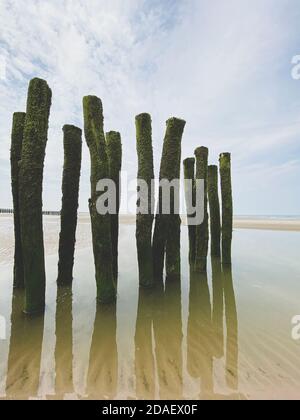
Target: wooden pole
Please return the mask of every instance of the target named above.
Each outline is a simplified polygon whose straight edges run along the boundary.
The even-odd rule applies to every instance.
[[[232,242],[233,220],[233,205],[232,196],[231,173],[231,157],[230,153],[222,153],[219,160],[220,166],[221,189],[222,203],[222,264],[231,264],[231,246]]]
[[[36,78],[31,80],[29,84],[22,153],[19,182],[20,190],[20,204],[21,226],[22,247],[24,270],[25,292],[25,303],[24,312],[28,314],[43,312],[45,308],[45,289],[46,283],[43,233],[42,204],[43,175],[45,152],[47,142],[48,124],[52,95],[51,90],[48,86],[46,81]]]
[[[58,281],[58,285],[66,285],[72,283],[73,277],[74,254],[75,248],[79,190],[79,184],[81,167],[82,147],[82,130],[72,125],[66,125],[63,127],[64,139],[64,165],[62,185],[62,199],[61,222],[61,228],[59,246]]]
[[[179,191],[175,191],[175,187],[170,189],[170,214],[162,214],[163,200],[167,199],[163,195],[163,189],[160,184],[159,191],[159,198],[158,209],[155,221],[155,225],[153,239],[153,250],[154,270],[155,280],[161,282],[163,278],[163,271],[166,251],[166,271],[167,277],[172,276],[180,276],[180,228],[181,222],[179,214],[175,214],[176,200],[176,194],[179,198]],[[172,118],[167,121],[167,125],[162,154],[160,172],[160,183],[162,180],[171,182],[180,178],[181,144],[183,133],[186,121],[176,118]]]
[[[195,158],[186,158],[183,163],[184,167],[185,189],[186,200],[187,212],[187,218],[192,216],[192,209],[191,207],[195,205]],[[196,234],[196,225],[188,225],[189,239],[189,263],[193,265],[195,262],[195,256]]]
[[[122,149],[121,138],[120,133],[112,131],[106,134],[107,151],[109,163],[110,173],[110,178],[114,183],[116,187],[116,214],[111,214],[111,234],[112,246],[113,268],[113,272],[115,281],[117,281],[118,275],[118,251],[119,229],[119,221],[120,199],[121,195],[120,178],[120,174],[122,163]]]
[[[136,227],[136,237],[139,271],[139,284],[143,287],[151,287],[153,284],[153,265],[152,242],[152,229],[154,216],[152,209],[152,204],[154,197],[154,193],[152,190],[152,182],[154,178],[153,150],[152,145],[152,135],[151,116],[148,114],[141,114],[136,117],[136,143],[138,159],[138,180],[144,181],[147,186],[148,191],[146,196],[143,195],[141,188],[138,192],[138,207],[145,207],[147,214],[142,214],[141,209],[137,208]]]
[[[207,200],[207,182],[208,160],[208,149],[205,147],[200,147],[195,150],[196,162],[196,179],[204,180],[204,219],[202,224],[196,227],[196,250],[195,265],[194,267],[196,272],[206,272],[207,268],[208,241],[209,240],[208,223]]]
[[[26,114],[21,112],[17,112],[13,114],[13,118],[11,138],[11,153],[10,157],[11,163],[11,181],[13,202],[14,214],[14,227],[15,241],[14,264],[14,277],[13,284],[14,288],[24,288],[24,273],[21,238],[20,214],[19,195],[19,180],[20,164],[22,152],[23,138],[25,120]]]
[[[102,103],[100,99],[94,96],[87,96],[83,98],[84,128],[86,141],[89,148],[91,161],[91,197],[89,201],[89,207],[91,219],[96,280],[97,288],[97,300],[101,303],[109,303],[115,301],[116,297],[116,286],[114,281],[111,233],[111,218],[110,214],[103,215],[99,214],[96,207],[97,200],[103,193],[96,192],[97,183],[103,179],[109,179],[110,174],[106,143],[103,128],[103,112]]]
[[[220,245],[221,235],[220,207],[218,191],[218,167],[214,165],[208,166],[208,196],[210,215],[210,225],[211,247],[211,256],[216,257],[221,257],[221,249]]]

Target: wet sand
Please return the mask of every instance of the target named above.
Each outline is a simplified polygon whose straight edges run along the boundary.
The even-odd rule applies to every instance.
[[[158,288],[148,293],[138,289],[138,283],[135,242],[135,229],[133,225],[120,224],[120,268],[117,304],[109,307],[96,306],[96,296],[89,216],[80,216],[78,227],[73,288],[56,289],[57,266],[57,245],[59,230],[59,218],[50,216],[44,218],[47,282],[45,315],[32,320],[22,316],[23,292],[12,293],[12,261],[13,239],[11,216],[0,216],[0,314],[7,320],[7,339],[0,341],[0,398],[15,399],[171,399],[280,399],[300,399],[300,342],[291,339],[291,318],[300,312],[300,262],[298,256],[300,235],[288,231],[250,230],[234,230],[232,270],[221,266],[219,261],[209,259],[208,276],[197,276],[189,271],[187,253],[187,229],[182,227],[182,276],[180,282],[167,282],[163,288]]]

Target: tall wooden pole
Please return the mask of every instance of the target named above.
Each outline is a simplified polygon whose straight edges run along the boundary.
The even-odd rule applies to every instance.
[[[15,241],[14,264],[14,277],[13,284],[14,288],[24,288],[24,273],[22,249],[21,238],[20,213],[19,196],[19,180],[20,164],[22,151],[24,127],[26,114],[21,112],[17,112],[13,114],[13,116],[11,139],[11,153],[10,157],[11,163],[11,181],[13,202],[14,214],[14,227]]]
[[[231,157],[230,153],[222,153],[219,160],[220,166],[221,189],[222,203],[222,263],[227,264],[231,264],[231,246],[232,242],[233,220],[233,203],[232,196],[231,173]]]
[[[45,81],[37,78],[30,80],[28,92],[26,116],[25,120],[24,133],[19,185],[20,187],[20,204],[21,226],[22,246],[24,270],[25,290],[25,305],[24,312],[30,314],[44,311],[45,305],[45,288],[46,284],[44,250],[42,211],[42,201],[43,175],[45,152],[47,140],[48,124],[52,94],[50,89]]]
[[[122,146],[120,133],[112,131],[106,134],[107,151],[109,163],[110,173],[110,178],[114,183],[116,187],[116,214],[111,214],[111,234],[112,246],[113,268],[113,272],[115,280],[117,282],[118,274],[118,251],[119,229],[119,219],[120,201],[121,195],[120,178],[120,174],[122,163]]]
[[[110,174],[106,143],[103,128],[103,112],[102,103],[100,99],[94,96],[87,96],[83,98],[84,128],[86,141],[89,148],[91,161],[91,197],[89,201],[89,207],[91,219],[96,280],[97,288],[97,300],[101,303],[109,303],[116,300],[116,287],[114,279],[113,270],[112,244],[111,237],[111,214],[102,215],[98,213],[96,206],[98,197],[100,197],[102,193],[96,191],[97,184],[101,179],[110,179]]]
[[[204,180],[204,219],[201,225],[196,226],[196,250],[195,265],[194,267],[196,272],[206,272],[207,268],[208,241],[209,240],[208,223],[207,200],[207,183],[208,161],[208,149],[205,147],[200,147],[195,150],[196,162],[196,179]]]
[[[147,186],[147,193],[139,189],[138,207],[145,208],[147,210],[147,214],[142,214],[141,209],[137,208],[136,227],[136,237],[139,271],[139,284],[143,287],[151,287],[153,284],[153,265],[152,242],[152,230],[154,215],[153,217],[152,205],[154,193],[152,190],[152,182],[154,178],[153,150],[152,145],[152,137],[151,116],[148,114],[141,114],[136,117],[136,140],[138,160],[138,180],[144,181]]]
[[[218,190],[218,167],[214,165],[208,166],[208,196],[210,215],[210,224],[211,246],[211,256],[216,257],[221,257],[221,250],[220,246],[221,234],[220,208]]]
[[[195,158],[186,158],[183,163],[184,167],[185,189],[186,200],[187,214],[187,219],[192,216],[192,208],[195,204]],[[194,265],[195,261],[195,256],[196,234],[196,226],[190,224],[188,225],[189,239],[189,263]]]
[[[176,276],[180,275],[180,225],[181,223],[179,214],[175,214],[176,200],[176,195],[179,196],[179,191],[175,191],[175,187],[170,189],[170,214],[162,214],[164,196],[161,184],[159,190],[159,196],[158,211],[156,216],[153,240],[153,255],[155,280],[161,282],[163,278],[163,271],[166,251],[166,272],[167,276]],[[167,125],[162,154],[160,170],[160,181],[164,180],[171,182],[180,178],[181,144],[183,133],[186,121],[176,118],[172,118],[167,121]]]
[[[58,278],[58,285],[64,285],[72,283],[73,277],[74,256],[76,235],[77,220],[79,185],[81,167],[82,145],[82,130],[72,125],[66,125],[63,127],[64,139],[64,165],[62,187],[61,233],[60,234],[59,249]]]

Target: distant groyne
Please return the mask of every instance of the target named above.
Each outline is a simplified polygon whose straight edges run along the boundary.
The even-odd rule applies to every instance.
[[[60,216],[60,211],[43,211],[43,215],[56,216]],[[0,207],[0,214],[12,214],[14,213],[13,209],[1,209]]]

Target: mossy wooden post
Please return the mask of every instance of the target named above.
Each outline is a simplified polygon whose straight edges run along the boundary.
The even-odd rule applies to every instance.
[[[152,135],[151,116],[145,113],[137,116],[135,120],[136,126],[136,142],[138,161],[138,172],[137,176],[139,180],[145,181],[147,185],[148,189],[146,198],[142,193],[143,191],[139,190],[138,206],[148,210],[148,214],[143,214],[137,211],[136,222],[136,238],[138,259],[139,275],[139,284],[143,287],[151,287],[154,281],[153,274],[152,234],[153,221],[154,217],[152,207],[152,202],[154,193],[152,190],[152,180],[154,180],[153,147],[152,149]]]
[[[13,114],[11,138],[11,152],[10,156],[11,164],[11,181],[13,202],[14,214],[14,228],[15,240],[14,263],[14,273],[13,284],[14,288],[24,288],[24,274],[21,239],[20,215],[19,198],[19,174],[23,140],[24,127],[26,114],[21,112],[17,112]]]
[[[185,189],[186,200],[187,216],[187,221],[192,215],[192,208],[195,204],[195,158],[186,158],[183,163],[184,167]],[[189,239],[189,263],[194,265],[195,259],[196,232],[196,226],[190,224],[188,225]]]
[[[220,243],[221,237],[220,207],[218,191],[218,168],[215,164],[208,167],[208,196],[210,215],[210,225],[211,247],[211,256],[216,257],[220,257],[221,255]]]
[[[231,173],[231,157],[230,153],[222,153],[219,160],[220,168],[221,187],[222,205],[222,263],[227,264],[231,264],[231,247],[232,241],[233,219],[233,205],[232,196]]]
[[[118,249],[119,227],[119,221],[120,199],[121,192],[120,187],[120,174],[122,162],[122,149],[121,138],[120,133],[112,131],[106,134],[106,138],[108,158],[109,162],[110,174],[110,178],[114,183],[116,187],[116,214],[111,214],[111,236],[112,246],[113,268],[113,272],[115,280],[117,281],[118,275]]]
[[[103,128],[103,112],[102,103],[100,99],[94,96],[86,96],[83,100],[84,128],[86,141],[89,148],[91,161],[91,197],[89,200],[89,207],[91,219],[96,280],[97,288],[97,301],[101,303],[109,303],[115,301],[116,295],[116,288],[113,273],[112,245],[111,238],[111,217],[108,213],[104,215],[99,214],[96,207],[97,200],[103,193],[95,191],[98,182],[103,179],[110,179],[110,174],[106,143]]]
[[[176,193],[173,188],[170,188],[170,206],[171,214],[162,214],[163,200],[167,200],[163,195],[163,189],[160,184],[159,191],[159,198],[158,209],[156,217],[153,239],[153,249],[154,275],[155,281],[161,282],[163,278],[163,271],[166,251],[166,271],[167,277],[180,275],[180,229],[181,223],[180,216],[174,212],[175,204],[175,199]],[[164,180],[171,182],[180,178],[181,144],[183,133],[186,121],[176,118],[170,118],[166,123],[167,127],[163,147],[160,170],[160,181]]]
[[[47,141],[48,125],[52,94],[50,89],[45,81],[37,78],[31,80],[29,84],[23,142],[22,154],[19,183],[20,191],[19,197],[20,201],[21,229],[25,290],[25,303],[24,312],[28,314],[33,314],[39,312],[43,312],[45,307],[45,268],[42,213],[42,199],[43,177],[45,150]]]
[[[64,138],[63,136],[64,148],[64,164],[62,186],[61,228],[59,244],[59,252],[58,277],[57,281],[58,285],[66,285],[72,283],[73,277],[74,256],[76,235],[77,220],[79,185],[81,167],[82,147],[82,129],[71,125],[65,125],[63,128]]]
[[[196,179],[203,180],[204,182],[204,202],[201,204],[204,204],[204,219],[201,225],[196,226],[196,246],[195,263],[194,268],[196,272],[206,272],[207,268],[208,241],[209,239],[208,222],[207,199],[207,183],[208,161],[208,149],[205,147],[200,147],[195,150],[196,162]]]

